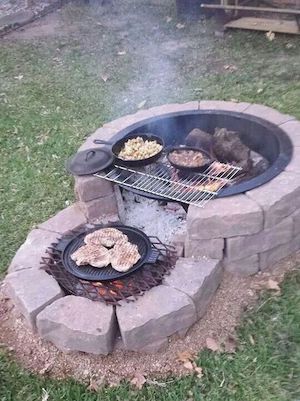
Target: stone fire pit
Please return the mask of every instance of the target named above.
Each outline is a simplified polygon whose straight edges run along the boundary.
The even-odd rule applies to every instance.
[[[110,183],[93,176],[77,177],[75,183],[76,203],[60,212],[30,232],[25,242],[19,249],[11,263],[5,281],[7,292],[29,326],[43,338],[50,341],[63,351],[80,351],[97,354],[108,354],[117,345],[129,350],[144,352],[156,351],[167,345],[169,336],[176,334],[183,336],[191,325],[204,315],[222,278],[223,269],[235,274],[250,275],[271,267],[274,263],[300,249],[300,122],[271,108],[255,104],[212,101],[198,101],[182,104],[174,104],[159,106],[124,117],[106,124],[89,137],[78,150],[94,147],[93,140],[99,138],[108,140],[126,131],[137,128],[149,119],[173,113],[222,110],[238,113],[238,118],[255,116],[268,122],[270,126],[278,127],[289,137],[293,147],[292,159],[282,172],[270,181],[259,187],[237,195],[213,200],[202,209],[191,206],[187,212],[187,234],[173,241],[177,246],[180,256],[175,267],[159,286],[153,288],[135,302],[127,303],[114,307],[80,297],[65,295],[53,277],[40,269],[40,261],[49,246],[64,234],[81,226],[98,221],[118,219],[119,195]]]

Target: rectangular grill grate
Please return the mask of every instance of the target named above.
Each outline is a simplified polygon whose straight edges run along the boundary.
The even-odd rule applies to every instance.
[[[202,207],[210,200],[216,197],[220,190],[228,184],[232,182],[233,178],[241,171],[240,167],[214,162],[202,173],[190,173],[185,176],[180,176],[180,173],[168,163],[159,162],[139,169],[134,169],[115,165],[103,171],[96,173],[95,176],[102,178],[129,188],[137,189],[146,193],[160,196],[170,200],[197,206]]]

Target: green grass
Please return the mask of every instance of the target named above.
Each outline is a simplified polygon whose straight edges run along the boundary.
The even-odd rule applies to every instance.
[[[246,315],[238,332],[239,340],[239,346],[236,354],[219,354],[206,351],[200,354],[197,363],[203,368],[204,376],[200,379],[190,376],[179,379],[168,379],[165,387],[160,387],[156,385],[146,385],[142,390],[136,391],[125,382],[116,388],[106,387],[96,393],[89,391],[82,385],[73,381],[57,381],[36,377],[24,371],[11,361],[4,354],[0,354],[0,401],[40,401],[42,396],[42,388],[46,389],[49,394],[49,401],[117,401],[133,400],[138,401],[183,401],[187,400],[202,401],[296,401],[300,395],[300,272],[295,272],[283,283],[283,296],[275,297],[269,293],[263,294],[259,303],[259,312],[255,308]],[[251,335],[255,344],[249,340]]]
[[[60,34],[30,39],[4,39],[0,45],[0,262],[0,276],[4,274],[11,258],[33,227],[73,201],[73,181],[64,171],[65,160],[76,151],[87,135],[108,120],[136,111],[139,103],[146,99],[146,107],[169,102],[181,102],[199,99],[233,99],[266,104],[300,118],[300,44],[298,38],[277,35],[274,41],[270,43],[262,33],[234,32],[221,39],[214,37],[214,21],[186,24],[185,29],[177,29],[173,2],[168,0],[159,5],[148,0],[119,1],[112,13],[71,4],[60,12]],[[184,401],[190,398],[196,400],[264,400],[296,401],[299,396],[299,323],[299,275],[294,275],[284,284],[284,296],[268,302],[259,311],[246,318],[240,330],[241,346],[236,356],[202,353],[199,362],[206,373],[201,381],[192,378],[176,379],[165,388],[148,386],[140,392],[133,391],[125,384],[116,389],[106,389],[98,394],[87,392],[84,386],[71,382],[59,382],[41,379],[23,371],[5,355],[1,353],[0,366],[0,401],[41,401],[43,386],[50,392],[50,400],[173,400]],[[249,333],[255,337],[255,346],[249,343]],[[234,65],[237,69],[230,73],[225,65]],[[101,79],[102,74],[110,75],[106,83]],[[121,56],[116,53],[124,50],[126,54]],[[171,22],[165,22],[168,16],[172,17]]]

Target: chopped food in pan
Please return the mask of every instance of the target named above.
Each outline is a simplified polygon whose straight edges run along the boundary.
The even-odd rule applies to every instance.
[[[168,157],[170,162],[176,165],[188,168],[194,168],[201,167],[209,163],[211,161],[210,160],[203,152],[195,150],[180,149],[176,149],[170,153]]]
[[[149,158],[159,153],[162,149],[162,145],[154,140],[145,140],[141,137],[136,137],[125,142],[125,143],[118,155],[118,157],[124,160],[141,160]]]

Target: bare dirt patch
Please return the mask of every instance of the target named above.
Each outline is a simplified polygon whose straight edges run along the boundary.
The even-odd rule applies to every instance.
[[[300,252],[276,265],[272,272],[264,272],[253,277],[243,278],[226,274],[212,304],[204,317],[191,328],[185,338],[172,337],[166,350],[155,354],[141,354],[118,349],[108,356],[95,356],[82,353],[62,353],[53,346],[32,333],[25,325],[22,318],[4,295],[4,291],[0,290],[0,345],[7,347],[17,361],[30,370],[39,374],[46,374],[52,377],[59,378],[71,377],[86,383],[95,382],[108,383],[112,385],[118,384],[123,378],[131,379],[138,371],[148,377],[157,377],[161,378],[171,375],[181,376],[189,373],[182,362],[178,361],[178,354],[184,352],[195,354],[205,347],[207,338],[213,338],[219,345],[235,335],[235,330],[239,323],[243,312],[255,304],[259,291],[263,288],[268,288],[269,281],[281,282],[286,272],[293,270],[300,261]]]

